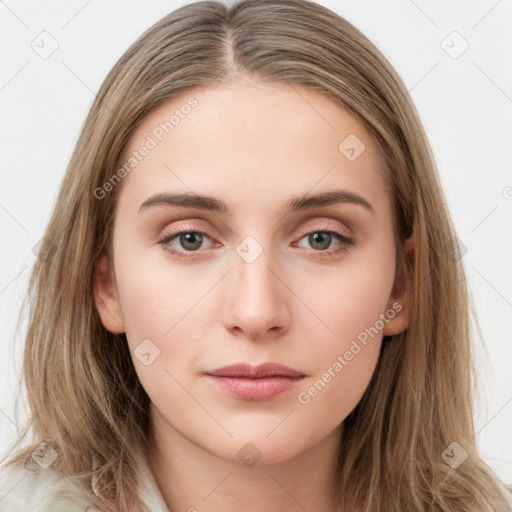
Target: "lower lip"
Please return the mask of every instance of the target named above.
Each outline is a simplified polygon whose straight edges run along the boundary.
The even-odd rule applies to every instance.
[[[252,378],[226,377],[207,375],[212,382],[224,391],[231,395],[244,400],[255,401],[263,401],[268,400],[294,387],[303,380],[303,377],[295,377],[277,376],[265,378]]]

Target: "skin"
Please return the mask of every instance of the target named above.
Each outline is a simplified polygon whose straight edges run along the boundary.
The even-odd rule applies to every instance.
[[[229,511],[270,512],[314,510],[318,512],[339,510],[328,482],[334,468],[343,421],[359,402],[375,370],[383,335],[397,334],[409,326],[411,304],[406,300],[411,281],[396,274],[391,201],[384,179],[384,165],[374,141],[354,117],[327,96],[294,84],[265,84],[240,78],[228,84],[190,92],[172,99],[151,113],[139,126],[126,148],[126,156],[141,146],[155,128],[193,95],[199,103],[122,181],[113,235],[114,269],[109,269],[106,255],[98,264],[95,294],[97,307],[106,330],[126,333],[137,374],[151,400],[150,422],[155,441],[151,455],[153,473],[169,510]],[[267,361],[280,362],[307,375],[297,387],[265,402],[251,402],[231,397],[213,386],[202,372],[242,361],[258,364]],[[351,345],[360,333],[371,326],[396,303],[402,308],[307,405],[298,401],[299,392],[308,390]],[[162,205],[139,210],[143,201],[158,192],[185,192],[211,195],[227,202],[234,215]],[[282,210],[289,198],[334,189],[345,189],[365,197],[376,213],[355,204],[339,204],[283,215]],[[166,244],[179,251],[193,253],[189,259],[169,254],[157,238],[180,229],[204,233],[203,242],[189,243],[177,237]],[[323,245],[298,230],[324,233],[328,227],[354,238],[355,244],[337,252],[343,244],[334,237]],[[348,134],[356,134],[367,148],[351,162],[337,148]],[[248,264],[235,250],[249,234],[264,250],[256,260]],[[147,367],[133,353],[142,340],[149,338],[161,354]],[[251,468],[242,463],[236,453],[248,442],[256,447],[262,458]],[[414,238],[404,244],[409,260],[414,258]],[[332,258],[320,257],[331,250]]]

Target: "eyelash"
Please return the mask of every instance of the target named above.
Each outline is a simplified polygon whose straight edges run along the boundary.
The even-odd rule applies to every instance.
[[[324,225],[313,229],[301,228],[299,233],[300,237],[299,240],[310,234],[317,233],[324,233],[333,234],[343,245],[337,249],[324,251],[320,250],[317,251],[313,250],[320,258],[327,259],[334,259],[337,254],[341,252],[347,252],[351,246],[355,245],[355,240],[342,233],[342,232]],[[177,250],[167,245],[172,240],[181,234],[190,233],[195,233],[210,238],[207,233],[186,227],[182,229],[165,235],[157,241],[158,243],[163,245],[165,250],[173,255],[184,258],[194,257],[198,251],[187,251],[185,252]]]

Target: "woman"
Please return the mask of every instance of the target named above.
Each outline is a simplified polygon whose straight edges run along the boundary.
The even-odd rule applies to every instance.
[[[108,75],[93,104],[73,154],[29,284],[33,299],[23,367],[31,412],[32,444],[14,453],[2,471],[0,510],[90,510],[115,511],[236,510],[395,511],[512,510],[509,492],[477,453],[471,403],[472,372],[466,283],[455,234],[426,135],[403,82],[375,46],[350,23],[322,6],[301,0],[245,0],[228,8],[217,2],[198,2],[173,11],[148,30],[127,50]]]

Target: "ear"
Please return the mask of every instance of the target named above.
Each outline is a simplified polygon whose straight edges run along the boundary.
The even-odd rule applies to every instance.
[[[388,308],[396,312],[396,315],[386,323],[383,332],[384,336],[389,336],[401,333],[409,326],[414,300],[414,292],[413,288],[414,282],[415,256],[415,239],[413,235],[404,242],[404,248],[406,263],[406,269],[400,269],[397,273],[391,294],[388,303]]]
[[[114,282],[112,278],[108,255],[104,253],[100,258],[95,269],[93,281],[93,290],[96,307],[100,316],[102,323],[107,330],[115,334],[123,333],[125,330],[121,309]]]

